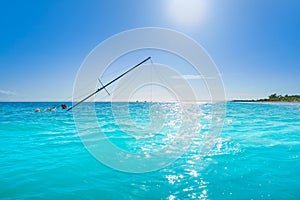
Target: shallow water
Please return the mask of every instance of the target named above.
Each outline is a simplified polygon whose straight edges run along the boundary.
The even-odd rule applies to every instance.
[[[146,173],[131,173],[121,172],[103,164],[93,157],[82,142],[76,128],[72,113],[59,110],[50,112],[36,113],[32,111],[37,107],[44,108],[53,103],[0,103],[0,199],[24,199],[41,198],[52,199],[56,198],[65,199],[212,199],[299,199],[300,191],[300,105],[292,105],[244,103],[227,103],[226,116],[222,133],[214,138],[215,146],[207,153],[203,153],[203,146],[205,142],[205,135],[209,134],[212,104],[201,104],[197,105],[200,111],[197,115],[199,122],[199,127],[191,142],[179,147],[189,146],[182,155],[165,167]],[[172,142],[177,133],[183,125],[185,118],[179,105],[161,103],[157,109],[155,103],[133,103],[129,105],[131,123],[117,119],[123,119],[121,113],[117,116],[111,113],[111,103],[96,103],[96,110],[97,120],[104,135],[114,146],[125,151],[129,154],[141,154],[150,159],[152,155]],[[97,130],[93,129],[89,121],[85,121],[86,131],[92,135],[97,134]],[[175,145],[166,155],[171,155],[178,150]],[[192,132],[188,126],[182,132]],[[157,120],[155,124],[151,126],[152,120]],[[90,138],[92,143],[98,140]],[[83,111],[81,118],[85,119]]]

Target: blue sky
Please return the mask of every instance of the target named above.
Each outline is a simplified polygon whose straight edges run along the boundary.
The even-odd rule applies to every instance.
[[[134,0],[120,1],[66,1],[62,0],[36,1],[8,1],[2,0],[0,6],[0,101],[58,101],[66,99],[72,95],[73,85],[77,71],[84,59],[92,49],[104,40],[113,35],[129,29],[151,26],[174,29],[190,36],[206,49],[216,64],[223,78],[227,99],[248,98],[263,98],[272,93],[287,94],[300,94],[299,78],[300,68],[300,1],[296,0],[279,1],[273,0],[223,0],[183,0],[179,3],[174,0],[158,0],[138,1]]]

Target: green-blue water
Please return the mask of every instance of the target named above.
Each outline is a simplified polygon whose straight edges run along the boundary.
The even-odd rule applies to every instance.
[[[201,155],[201,141],[209,129],[210,104],[200,104],[201,116],[201,128],[187,151],[172,164],[157,171],[139,174],[120,172],[104,165],[93,157],[82,144],[74,123],[72,112],[58,111],[38,113],[32,112],[36,107],[45,108],[52,103],[0,103],[0,199],[138,199],[300,199],[300,105],[261,104],[249,103],[228,103],[223,131],[216,139],[216,144],[206,156]],[[97,103],[96,108],[100,126],[108,137],[120,147],[128,148],[129,151],[146,151],[164,143],[166,139],[164,132],[171,134],[181,124],[169,123],[159,135],[155,135],[147,141],[155,138],[155,142],[145,142],[143,149],[137,139],[129,136],[124,136],[113,122],[108,111],[110,107],[110,103]],[[135,123],[143,125],[149,123],[149,109],[152,103],[134,103],[130,105]],[[173,120],[177,120],[171,111],[167,114]],[[171,109],[175,104],[160,104]]]

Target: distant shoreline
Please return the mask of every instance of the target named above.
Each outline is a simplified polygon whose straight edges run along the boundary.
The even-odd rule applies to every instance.
[[[268,103],[280,103],[284,104],[288,103],[288,104],[292,103],[295,104],[299,104],[300,102],[300,95],[278,95],[275,93],[273,94],[271,94],[268,98],[255,100],[254,99],[250,100],[233,100],[230,102],[251,102]]]
[[[228,102],[244,103],[255,103],[270,104],[300,104],[300,101],[289,101],[291,102],[287,101],[268,101],[252,100],[232,100]]]

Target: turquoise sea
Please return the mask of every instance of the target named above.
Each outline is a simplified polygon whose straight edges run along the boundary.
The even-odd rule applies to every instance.
[[[300,104],[226,103],[226,115],[222,132],[214,138],[215,145],[204,156],[201,148],[205,135],[209,133],[212,104],[197,104],[201,112],[199,116],[199,130],[186,151],[173,162],[162,168],[146,173],[131,173],[119,171],[98,161],[87,149],[82,142],[75,125],[72,111],[67,112],[63,110],[37,113],[33,112],[36,107],[45,108],[54,103],[0,103],[0,199],[174,199],[300,199]],[[182,118],[177,117],[178,104],[172,103],[160,103],[159,106],[164,108],[162,112],[155,113],[165,115],[164,125],[159,134],[154,133],[148,137],[141,139],[124,133],[116,123],[114,116],[110,111],[111,103],[96,103],[95,108],[99,125],[108,140],[116,146],[129,152],[143,152],[151,157],[151,150],[158,148],[163,148],[173,137],[181,123]],[[133,123],[141,129],[151,122],[150,112],[155,103],[131,103],[129,107]],[[86,130],[92,134],[95,129],[89,129],[89,124],[86,120]],[[133,124],[122,124],[128,129]]]

